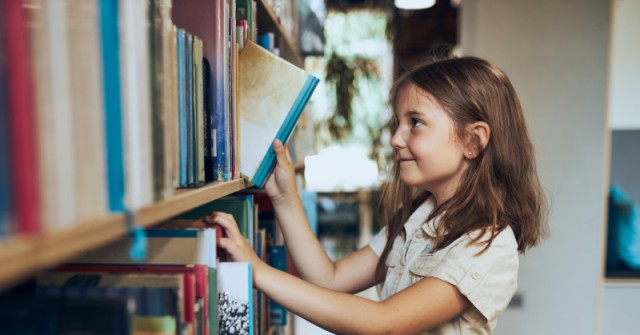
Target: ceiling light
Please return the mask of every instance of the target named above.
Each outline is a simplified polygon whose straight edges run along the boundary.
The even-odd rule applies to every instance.
[[[394,0],[394,3],[397,8],[402,9],[410,10],[423,9],[431,7],[435,4],[436,0]]]

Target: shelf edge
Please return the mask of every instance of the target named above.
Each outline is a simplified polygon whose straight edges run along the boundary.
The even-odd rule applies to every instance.
[[[124,214],[113,214],[105,217],[79,222],[70,229],[44,233],[36,237],[10,236],[0,242],[0,263],[4,267],[0,273],[0,292],[5,290],[25,279],[31,274],[54,266],[65,261],[86,250],[99,247],[108,243],[125,234],[127,230]],[[225,182],[214,182],[199,188],[184,190],[177,190],[175,195],[168,199],[157,202],[134,212],[133,217],[137,224],[143,227],[148,227],[206,203],[250,187],[250,183],[241,179]]]

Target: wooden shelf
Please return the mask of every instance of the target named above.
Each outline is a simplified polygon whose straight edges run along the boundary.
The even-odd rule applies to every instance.
[[[274,32],[277,36],[282,38],[283,45],[280,45],[280,56],[298,67],[303,68],[304,66],[304,62],[303,58],[299,52],[297,46],[297,41],[292,41],[292,37],[283,28],[271,7],[263,0],[257,0],[257,14],[258,33],[270,32]]]
[[[44,270],[70,259],[84,251],[105,245],[126,233],[127,229],[124,214],[118,214],[79,223],[67,230],[41,234],[33,237],[11,236],[0,242],[0,263],[2,267],[0,274],[0,292],[5,290],[25,279],[38,271]],[[243,190],[252,185],[247,181],[240,179],[227,182],[214,182],[195,189],[178,189],[173,197],[158,202],[134,212],[133,216],[135,224],[142,227],[149,227],[189,210],[230,194]]]
[[[625,286],[640,287],[640,278],[605,278],[604,283],[607,286]]]

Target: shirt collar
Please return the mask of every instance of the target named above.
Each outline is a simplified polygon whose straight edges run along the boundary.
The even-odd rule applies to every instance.
[[[429,233],[433,231],[432,223],[425,221],[435,207],[435,202],[433,196],[430,196],[413,212],[405,224],[404,228],[406,236],[412,236],[418,228],[422,227],[425,232]]]

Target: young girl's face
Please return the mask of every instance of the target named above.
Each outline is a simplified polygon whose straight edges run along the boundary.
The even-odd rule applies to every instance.
[[[441,203],[453,195],[467,166],[464,156],[464,145],[456,138],[453,121],[449,116],[435,101],[431,96],[413,84],[408,84],[401,89],[396,100],[396,110],[398,122],[398,127],[390,142],[393,147],[399,161],[401,181],[408,185],[425,189],[435,196],[437,203]]]

